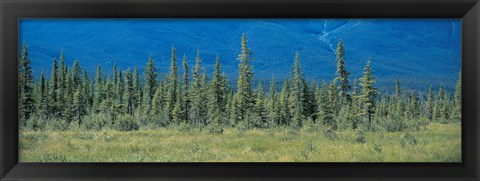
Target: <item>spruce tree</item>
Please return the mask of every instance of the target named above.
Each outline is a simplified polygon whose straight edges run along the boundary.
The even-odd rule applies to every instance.
[[[187,62],[186,56],[184,55],[182,63],[183,69],[183,82],[182,93],[181,97],[183,98],[183,105],[184,113],[183,118],[184,116],[185,121],[188,121],[189,120],[190,102],[191,102],[190,99],[189,86],[189,70]]]
[[[445,117],[446,113],[444,111],[444,104],[446,104],[445,95],[445,93],[443,85],[441,85],[437,94],[434,107],[434,116],[433,116],[436,121],[441,120],[447,118]]]
[[[48,115],[55,115],[58,111],[57,112],[58,108],[56,103],[57,101],[57,96],[56,96],[58,85],[58,78],[57,73],[58,69],[57,60],[55,56],[51,71],[51,74],[49,83],[48,94],[48,98],[49,104],[47,104],[48,106]]]
[[[19,82],[18,86],[19,92],[19,113],[21,118],[24,125],[26,125],[26,121],[30,118],[34,111],[35,102],[33,92],[34,87],[33,78],[33,71],[31,67],[31,61],[29,58],[28,45],[25,43],[23,46],[22,52],[19,59]]]
[[[191,91],[192,103],[191,109],[192,115],[191,117],[192,121],[191,125],[195,125],[206,122],[205,121],[205,119],[204,115],[206,110],[206,106],[204,101],[205,97],[203,97],[205,89],[205,84],[204,86],[202,75],[200,71],[202,69],[200,65],[201,61],[200,55],[200,51],[198,49],[195,61],[196,62],[193,71],[193,79]]]
[[[102,73],[100,64],[97,65],[95,80],[95,88],[93,102],[93,111],[98,113],[100,110],[100,105],[103,100],[105,97],[105,95],[103,87],[104,86],[102,82]]]
[[[72,107],[73,117],[78,123],[80,125],[82,124],[82,120],[81,122],[82,117],[86,114],[85,104],[83,96],[81,85],[78,85],[73,95],[73,100]]]
[[[139,112],[141,110],[140,107],[142,104],[142,98],[143,94],[142,92],[142,88],[140,84],[138,67],[136,66],[135,65],[133,76],[133,82],[132,86],[133,90],[132,99],[132,104],[133,110],[135,113],[138,109]]]
[[[72,95],[74,94],[75,89],[72,75],[67,67],[65,67],[65,80],[64,96],[63,100],[64,102],[63,117],[67,122],[71,122],[72,121],[72,117],[74,113],[73,110],[73,99]]]
[[[354,86],[353,87],[352,94],[351,99],[352,97],[352,100],[350,104],[350,108],[348,112],[349,116],[348,116],[351,121],[351,123],[352,129],[356,129],[359,125],[361,121],[358,115],[359,115],[360,109],[360,105],[357,79],[356,78],[353,82]]]
[[[182,91],[182,89],[177,89],[177,94],[176,98],[175,103],[173,106],[172,113],[171,112],[172,118],[171,124],[179,124],[185,122],[186,118],[184,117],[185,115],[185,108],[183,107],[184,105],[184,101],[182,96],[178,96],[183,94]],[[180,87],[180,82],[177,82],[177,87]]]
[[[244,32],[241,39],[241,52],[236,59],[240,61],[239,66],[239,75],[237,83],[236,104],[235,118],[236,122],[246,121],[247,114],[253,103],[251,89],[251,82],[253,78],[252,66],[248,63],[253,60],[252,53],[247,45],[247,38]]]
[[[165,104],[166,92],[165,88],[166,86],[165,80],[162,80],[159,88],[157,88],[153,98],[152,101],[152,106],[150,114],[152,116],[159,116],[161,113],[163,117]]]
[[[113,85],[116,86],[117,84],[118,75],[117,74],[117,67],[116,63],[114,63],[113,68]]]
[[[442,90],[438,92],[442,92],[443,97],[442,100],[443,104],[442,102],[441,113],[441,117],[447,120],[450,119],[450,112],[451,114],[450,107],[450,101],[449,94],[442,88]]]
[[[336,129],[335,111],[334,110],[335,108],[333,102],[337,101],[335,100],[337,95],[337,93],[335,83],[333,82],[327,85],[325,82],[322,82],[322,87],[318,94],[319,94],[318,105],[318,118],[317,122],[321,122],[327,129],[332,129],[332,130]]]
[[[298,50],[295,55],[293,71],[291,82],[290,95],[289,100],[289,104],[290,114],[292,115],[292,119],[290,124],[291,126],[296,128],[300,128],[303,120],[305,120],[304,113],[304,107],[302,99],[303,84],[302,82],[303,76],[301,72],[299,60],[299,55]]]
[[[267,108],[269,120],[268,125],[270,127],[277,126],[279,123],[279,115],[278,111],[279,105],[276,104],[278,104],[278,100],[276,92],[276,82],[274,77],[272,75],[272,78],[270,82],[270,86],[268,95],[269,97]]]
[[[372,120],[373,116],[375,113],[375,102],[377,94],[377,91],[373,84],[375,83],[375,79],[372,74],[371,63],[369,59],[364,69],[363,75],[360,79],[360,84],[362,88],[361,93],[359,96],[359,101],[361,102],[361,106],[362,110],[361,109],[360,115],[364,116],[368,121],[368,126],[371,130],[372,126]]]
[[[78,60],[74,60],[72,68],[72,75],[73,79],[72,86],[75,87],[79,87],[77,86],[81,85],[81,68]]]
[[[106,80],[104,80],[102,91],[105,97],[100,104],[100,109],[103,114],[108,115],[110,119],[110,123],[108,124],[114,124],[115,115],[114,105],[115,94],[114,87],[115,87],[112,79],[109,75]]]
[[[279,103],[279,120],[281,125],[284,125],[289,124],[291,116],[290,117],[289,102],[289,96],[290,89],[289,84],[287,78],[283,83],[282,88],[280,92]]]
[[[45,78],[44,72],[42,71],[40,76],[40,80],[35,90],[35,98],[36,112],[39,116],[43,117],[47,116],[48,110],[47,111],[48,105],[48,91],[47,82]]]
[[[222,120],[223,114],[226,108],[226,102],[225,87],[221,73],[221,69],[220,58],[217,54],[216,59],[215,68],[213,76],[211,82],[210,82],[208,110],[209,112],[209,116],[208,114],[209,119],[219,123],[223,121]]]
[[[451,117],[453,120],[454,121],[461,121],[462,119],[462,83],[461,72],[459,72],[458,79],[455,88],[453,105],[454,107],[452,110]]]
[[[430,85],[428,93],[427,101],[425,105],[426,109],[425,107],[426,111],[425,110],[426,117],[427,119],[432,120],[433,115],[434,101],[433,89],[432,85]]]
[[[116,100],[121,106],[123,103],[123,98],[124,90],[125,86],[124,79],[122,71],[119,71],[118,73],[117,82],[115,86],[116,86],[115,91],[116,96]]]
[[[265,100],[264,91],[260,82],[259,83],[257,87],[257,96],[255,102],[255,107],[254,109],[256,118],[257,118],[254,123],[254,127],[261,128],[265,127],[267,123],[266,121],[267,113],[265,107]]]
[[[63,116],[63,111],[66,106],[65,107],[66,103],[65,98],[66,83],[68,76],[67,76],[65,63],[63,51],[62,51],[59,58],[60,64],[58,72],[58,84],[57,91],[56,96],[57,94],[57,100],[56,104],[59,109],[58,112],[60,116]]]
[[[143,102],[142,100],[143,107],[143,111],[145,115],[149,115],[150,111],[151,111],[152,101],[154,95],[157,89],[157,73],[156,68],[154,64],[154,59],[150,56],[147,64],[144,71],[145,83],[143,95]]]
[[[134,111],[134,98],[133,100],[134,94],[134,90],[132,76],[130,66],[125,73],[125,89],[123,95],[123,99],[125,106],[125,113],[131,115],[133,115]]]
[[[403,97],[401,93],[401,87],[400,83],[398,79],[396,79],[395,88],[395,94],[396,108],[395,113],[398,119],[399,118],[403,116],[404,116],[404,110],[405,112],[404,103]]]
[[[317,118],[315,116],[317,108],[316,108],[315,93],[315,92],[312,87],[309,86],[305,78],[302,78],[302,87],[301,98],[303,110],[303,114],[305,118],[311,117],[312,119],[312,121]]]
[[[172,47],[171,54],[171,58],[170,69],[167,82],[168,90],[167,94],[165,111],[164,112],[168,115],[168,119],[170,120],[174,117],[172,117],[172,112],[176,103],[177,99],[177,94],[178,78],[178,74],[177,59],[175,49],[176,48]]]
[[[84,99],[86,107],[87,112],[91,110],[91,107],[93,103],[94,91],[93,87],[92,82],[89,78],[87,71],[88,70],[84,70],[82,84],[82,90],[84,93]]]
[[[346,105],[350,98],[350,96],[348,93],[350,89],[351,88],[349,84],[348,77],[350,73],[346,70],[345,63],[345,59],[346,61],[345,55],[343,41],[341,38],[337,46],[336,55],[337,66],[336,73],[335,83],[337,86],[339,98],[339,103],[340,101],[341,106]]]

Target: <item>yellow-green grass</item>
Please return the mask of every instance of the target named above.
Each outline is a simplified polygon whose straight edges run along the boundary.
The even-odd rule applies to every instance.
[[[123,132],[110,130],[106,131],[22,131],[19,139],[20,161],[25,162],[461,162],[461,124],[438,124],[434,123],[419,131],[408,131],[417,139],[417,144],[402,143],[403,136],[406,132],[365,132],[366,143],[360,143],[356,141],[357,133],[353,131],[343,131],[337,132],[337,138],[333,140],[327,139],[322,132],[294,132],[286,130],[269,131],[265,130],[250,130],[243,132],[232,129],[226,129],[223,134],[210,134],[203,131],[184,132],[172,129],[146,130]]]

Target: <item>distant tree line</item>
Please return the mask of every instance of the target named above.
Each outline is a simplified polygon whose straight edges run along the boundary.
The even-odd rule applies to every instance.
[[[446,92],[443,86],[435,92],[431,85],[427,96],[417,92],[407,93],[402,92],[401,85],[397,78],[394,95],[380,94],[375,87],[376,78],[373,73],[370,59],[363,68],[363,76],[357,80],[351,80],[345,63],[346,59],[343,42],[339,40],[336,52],[337,65],[334,79],[328,82],[307,82],[301,68],[299,52],[295,53],[291,76],[279,82],[272,76],[268,91],[264,91],[262,84],[253,87],[254,72],[250,62],[254,60],[252,52],[248,46],[245,34],[241,38],[241,49],[238,55],[238,78],[235,89],[228,83],[227,78],[222,71],[221,58],[217,55],[213,74],[208,78],[206,69],[201,66],[202,60],[199,50],[195,58],[195,66],[189,67],[186,56],[182,58],[180,72],[176,49],[172,46],[169,72],[163,77],[158,76],[154,59],[150,56],[143,73],[142,81],[137,67],[120,70],[114,64],[112,74],[106,74],[98,64],[94,79],[89,78],[87,71],[82,69],[78,59],[70,67],[65,64],[63,52],[54,60],[49,78],[42,72],[37,82],[34,79],[26,43],[19,57],[19,118],[21,127],[28,129],[41,130],[45,129],[60,130],[70,129],[74,127],[99,130],[107,127],[120,130],[136,130],[140,127],[158,128],[179,125],[209,128],[212,132],[221,133],[225,127],[235,127],[249,129],[258,128],[287,127],[296,129],[319,126],[325,130],[352,129],[399,131],[411,128],[417,128],[430,122],[461,122],[461,81],[460,74],[453,96]],[[278,83],[282,85],[280,91],[276,89]]]

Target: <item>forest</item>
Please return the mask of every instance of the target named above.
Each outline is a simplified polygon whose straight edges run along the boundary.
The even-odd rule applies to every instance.
[[[246,34],[242,34],[238,58],[238,76],[235,84],[222,72],[221,57],[217,55],[214,72],[210,73],[203,68],[201,54],[198,50],[194,66],[188,65],[185,55],[179,62],[176,48],[172,46],[169,72],[162,77],[157,72],[154,58],[150,56],[141,75],[137,66],[121,70],[115,64],[111,73],[102,72],[102,67],[98,65],[94,77],[90,78],[88,73],[76,59],[71,66],[65,64],[63,52],[53,60],[50,76],[42,72],[39,78],[34,78],[26,42],[22,47],[19,59],[19,101],[18,105],[20,129],[27,132],[66,131],[78,130],[91,131],[113,130],[123,132],[142,130],[150,130],[177,129],[183,131],[195,129],[209,134],[222,135],[227,129],[242,130],[264,130],[268,133],[280,128],[289,130],[292,134],[300,132],[315,132],[323,135],[325,139],[334,140],[338,138],[337,133],[344,131],[354,132],[354,140],[359,143],[366,142],[365,135],[380,132],[389,132],[418,131],[432,123],[447,124],[461,122],[461,72],[453,94],[446,91],[441,84],[438,90],[433,90],[432,85],[427,93],[416,91],[404,91],[397,78],[393,94],[380,93],[375,86],[376,78],[372,65],[376,60],[367,60],[360,79],[351,79],[343,43],[340,38],[336,50],[336,70],[331,70],[335,75],[334,80],[310,81],[303,74],[301,64],[301,55],[292,51],[293,63],[290,76],[278,81],[274,76],[266,86],[254,79],[254,67],[250,66],[250,61],[255,61],[253,51],[248,47]],[[408,133],[401,136],[416,141],[414,136]]]

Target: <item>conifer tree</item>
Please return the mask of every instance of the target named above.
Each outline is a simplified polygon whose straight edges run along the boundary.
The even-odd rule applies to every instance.
[[[251,94],[251,82],[253,78],[252,66],[248,63],[253,60],[252,53],[247,45],[247,38],[244,32],[241,39],[241,52],[236,59],[240,61],[239,66],[239,75],[237,83],[237,91],[235,101],[236,99],[235,118],[236,122],[242,121],[246,121],[247,114],[252,105],[253,102]]]
[[[176,48],[172,47],[171,54],[171,58],[170,69],[167,83],[168,89],[166,101],[165,113],[168,114],[168,119],[171,120],[172,118],[172,112],[177,100],[177,94],[178,78],[178,74],[177,59],[175,49]]]
[[[82,98],[83,98],[84,103],[85,107],[85,111],[88,112],[89,109],[93,102],[93,93],[91,85],[91,82],[88,76],[87,70],[84,70],[82,82],[81,87],[82,90],[81,91],[83,94]]]
[[[437,94],[434,107],[434,116],[433,116],[436,121],[437,121],[440,119],[445,119],[444,107],[445,101],[445,93],[443,85],[441,85]]]
[[[159,116],[159,115],[164,113],[165,102],[166,94],[166,85],[165,80],[162,80],[159,88],[157,88],[153,98],[152,101],[152,106],[150,114],[152,116]]]
[[[307,82],[305,78],[302,78],[302,87],[301,98],[303,110],[303,114],[305,118],[311,117],[312,119],[312,121],[317,118],[315,116],[317,108],[316,109],[315,92],[313,89],[313,86],[311,89]]]
[[[455,88],[453,106],[454,108],[452,109],[451,118],[455,121],[461,121],[462,119],[462,83],[461,72],[459,72],[458,79]]]
[[[142,92],[142,88],[140,84],[138,67],[136,66],[135,65],[133,76],[133,82],[132,86],[133,90],[132,99],[132,106],[134,111],[140,110],[140,106],[142,105],[142,99],[143,95]]]
[[[433,114],[434,102],[433,89],[432,85],[430,85],[428,93],[427,101],[425,105],[426,112],[425,115],[426,113],[426,118],[430,120],[432,120]]]
[[[402,117],[404,113],[404,101],[401,92],[401,87],[400,83],[398,79],[396,79],[395,88],[395,94],[396,108],[395,112],[397,117]]]
[[[35,89],[35,102],[36,108],[35,108],[37,115],[41,116],[43,117],[47,115],[48,109],[48,89],[47,84],[44,73],[42,70],[40,77],[40,80],[38,84]]]
[[[113,85],[116,86],[117,84],[117,78],[118,80],[117,71],[117,67],[116,63],[114,63],[113,68]]]
[[[93,102],[93,111],[95,112],[99,112],[100,110],[100,105],[104,98],[105,98],[105,94],[103,90],[104,85],[102,83],[102,73],[100,64],[97,65],[95,80],[95,88]]]
[[[185,108],[183,107],[184,105],[184,101],[182,96],[176,96],[175,104],[174,104],[172,112],[172,123],[175,124],[179,124],[185,122],[186,118],[184,117],[185,113],[184,114]],[[182,95],[182,89],[177,89],[177,95]],[[178,86],[176,87],[180,87],[180,82],[177,82]]]
[[[129,67],[125,73],[125,89],[123,95],[123,99],[125,103],[125,113],[131,115],[133,115],[134,111],[134,98],[133,100],[134,94],[134,88],[133,84],[132,75],[130,67]]]
[[[420,113],[419,108],[420,110],[420,106],[418,102],[418,96],[414,93],[413,92],[409,99],[406,109],[406,117],[413,119],[418,118],[418,117]]]
[[[124,88],[124,82],[122,70],[118,72],[117,82],[115,86],[116,86],[115,91],[117,104],[121,105],[123,104],[123,100]]]
[[[81,89],[82,91],[81,85],[78,85],[76,89],[75,88],[75,92],[73,95],[73,106],[72,104],[73,110],[72,108],[74,118],[79,124],[80,125],[82,124],[81,117],[86,114],[85,104],[82,92]]]
[[[181,97],[183,97],[183,103],[184,114],[183,116],[186,122],[187,121],[189,120],[190,103],[191,103],[190,99],[189,88],[189,70],[187,62],[186,56],[184,55],[182,63],[183,69],[183,82],[182,93]]]
[[[356,129],[359,125],[361,121],[359,118],[360,106],[359,96],[357,79],[356,78],[353,82],[354,86],[353,85],[352,96],[351,95],[352,100],[350,106],[350,108],[348,112],[349,116],[348,116],[349,118],[352,122],[352,129]]]
[[[78,60],[74,60],[72,68],[72,72],[71,72],[73,79],[72,86],[76,88],[77,87],[80,85],[81,85],[81,68]]]
[[[202,69],[200,65],[201,61],[200,55],[200,51],[198,49],[195,61],[196,62],[193,71],[193,79],[191,93],[192,91],[192,104],[191,108],[192,112],[192,117],[191,115],[192,123],[190,124],[194,125],[205,122],[204,118],[205,119],[203,115],[205,114],[206,108],[205,102],[202,101],[206,98],[203,97],[205,88],[204,87],[202,75],[200,71]]]
[[[214,74],[210,83],[209,102],[208,107],[209,115],[209,119],[213,120],[216,122],[221,122],[222,117],[224,112],[226,108],[226,102],[225,87],[221,73],[221,69],[220,58],[217,54],[216,59]]]
[[[113,109],[115,107],[113,106],[114,102],[115,95],[114,88],[114,84],[112,79],[109,75],[106,80],[103,81],[106,83],[103,83],[102,91],[105,97],[104,98],[100,104],[100,108],[101,112],[105,114],[110,116],[110,124],[113,124],[113,122],[115,118],[115,113]]]
[[[66,74],[66,68],[64,60],[64,56],[63,51],[62,51],[59,58],[60,65],[58,71],[58,86],[56,90],[57,99],[56,106],[58,108],[58,112],[59,116],[63,117],[64,109],[66,104],[64,94],[65,94],[66,86],[66,80],[68,77]]]
[[[283,125],[289,124],[291,116],[290,117],[289,103],[288,105],[289,99],[289,94],[290,90],[288,80],[284,80],[280,94],[279,101],[279,116],[280,124]]]
[[[71,122],[73,114],[73,107],[72,102],[73,104],[73,99],[72,95],[73,95],[75,90],[74,86],[73,77],[70,71],[66,66],[65,68],[65,81],[64,97],[63,99],[64,103],[63,117],[67,122]]]
[[[48,96],[49,104],[47,104],[48,108],[48,115],[54,115],[56,114],[58,109],[57,106],[57,98],[56,94],[58,86],[58,78],[57,73],[58,69],[57,60],[55,56],[54,61],[52,67],[50,79],[49,84],[48,92]]]
[[[33,72],[31,66],[31,61],[29,58],[28,45],[25,43],[23,46],[22,52],[19,58],[19,82],[18,86],[19,92],[19,113],[21,117],[22,121],[24,125],[34,111],[35,102],[33,92],[34,87],[33,78]]]
[[[269,118],[269,122],[268,123],[269,127],[276,126],[279,124],[279,115],[278,111],[279,105],[277,105],[279,101],[278,100],[276,90],[275,78],[272,75],[272,78],[270,82],[270,86],[268,95],[269,97],[267,109]]]
[[[450,101],[449,94],[442,88],[442,90],[438,92],[442,92],[443,97],[442,100],[442,107],[440,108],[441,110],[441,117],[448,120],[449,118],[450,120],[450,112],[451,114],[450,107]]]
[[[290,125],[296,128],[297,128],[301,127],[302,121],[305,119],[304,114],[304,107],[302,99],[303,84],[302,81],[303,77],[300,68],[299,58],[299,54],[297,50],[295,57],[292,77],[291,81],[291,85],[289,101],[289,105],[290,113],[292,116],[291,124]]]
[[[348,93],[350,89],[351,88],[349,84],[348,77],[350,73],[346,70],[345,63],[345,59],[346,61],[345,55],[343,41],[341,38],[337,46],[336,55],[337,66],[336,73],[337,76],[334,81],[337,86],[339,98],[339,101],[342,106],[346,104],[348,100],[349,102],[350,97]]]
[[[371,130],[372,126],[372,119],[375,112],[375,102],[377,94],[377,91],[373,84],[375,83],[375,79],[372,74],[371,63],[369,59],[364,69],[364,73],[362,77],[361,79],[360,77],[360,84],[362,88],[361,93],[359,96],[359,100],[361,103],[361,107],[362,109],[360,113],[363,116],[368,120],[368,126]]]
[[[157,89],[157,73],[152,56],[150,56],[147,64],[144,71],[145,83],[143,95],[143,102],[142,100],[143,107],[143,111],[145,115],[149,115],[150,111],[151,111],[152,101],[154,95]]]
[[[319,93],[318,108],[318,119],[320,119],[316,122],[321,122],[328,129],[336,129],[335,111],[334,110],[335,108],[333,102],[336,102],[335,101],[337,94],[335,83],[333,82],[327,85],[325,82],[322,82],[322,87]]]
[[[375,111],[377,116],[380,117],[386,117],[388,113],[388,108],[387,99],[389,99],[385,96],[387,95],[382,95],[380,101],[380,102],[377,107],[377,111]]]
[[[255,127],[260,128],[265,127],[267,114],[265,107],[265,100],[264,91],[260,82],[259,83],[257,87],[257,96],[255,102],[255,115],[257,119],[256,120],[254,124]]]

